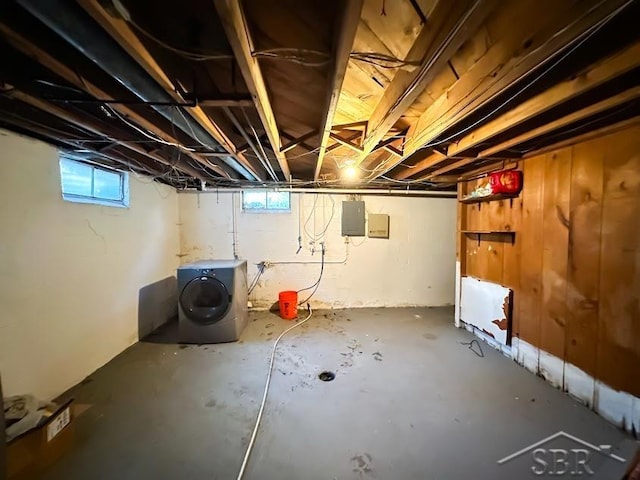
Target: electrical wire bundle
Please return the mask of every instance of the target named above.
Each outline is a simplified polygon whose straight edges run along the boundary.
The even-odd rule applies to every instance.
[[[311,239],[313,243],[323,240],[330,225],[334,217],[335,213],[335,201],[333,196],[329,195],[332,205],[331,213],[329,219],[322,229],[320,233],[315,233],[315,215],[317,203],[319,196],[320,195],[316,194],[313,202],[312,210],[304,224],[304,231],[307,236]],[[314,217],[314,232],[310,233],[308,229],[308,225],[311,220],[312,216]],[[323,214],[324,212],[324,199],[323,201]]]
[[[314,50],[295,48],[274,48],[252,52],[253,57],[258,57],[285,60],[305,66],[316,67],[322,67],[331,63],[331,59],[329,53]]]
[[[388,54],[371,52],[351,52],[350,58],[377,66],[383,68],[400,68],[406,66],[420,66],[420,61],[410,61],[401,59]]]

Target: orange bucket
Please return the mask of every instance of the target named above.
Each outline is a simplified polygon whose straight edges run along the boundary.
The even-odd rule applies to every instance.
[[[297,318],[297,300],[298,296],[296,291],[284,291],[279,293],[279,309],[281,318],[290,320]]]

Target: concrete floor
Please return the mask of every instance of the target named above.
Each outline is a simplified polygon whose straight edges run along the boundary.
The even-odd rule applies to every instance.
[[[401,309],[367,309],[315,312],[311,320],[281,341],[265,415],[245,478],[262,480],[369,479],[510,479],[541,478],[531,473],[531,457],[527,454],[503,466],[497,460],[561,430],[597,445],[608,444],[621,453],[632,441],[621,431],[483,343],[483,358],[459,343],[474,339],[468,332],[452,327],[452,308],[405,308]],[[45,479],[137,479],[235,479],[255,420],[263,389],[270,350],[275,337],[291,324],[268,312],[253,312],[240,342],[232,344],[189,346],[175,344],[175,325],[169,325],[145,342],[137,343],[64,395],[91,407],[76,419],[77,448],[47,472]],[[323,369],[337,372],[334,382],[322,382],[316,378]],[[593,469],[608,467],[597,453],[591,461]],[[623,464],[608,468],[624,469]]]

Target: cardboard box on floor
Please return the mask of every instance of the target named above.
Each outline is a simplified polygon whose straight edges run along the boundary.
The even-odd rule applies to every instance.
[[[638,449],[635,456],[629,464],[628,468],[623,480],[640,480],[640,447]]]
[[[68,400],[53,412],[44,423],[9,442],[7,446],[7,480],[24,480],[36,478],[40,472],[55,462],[72,448],[74,436],[74,417],[73,400]]]

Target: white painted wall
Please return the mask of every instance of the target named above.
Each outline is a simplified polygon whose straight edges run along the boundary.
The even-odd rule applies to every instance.
[[[408,306],[413,305],[439,306],[454,304],[456,199],[363,196],[368,213],[385,213],[390,215],[390,239],[353,239],[356,245],[346,245],[341,233],[341,201],[348,198],[343,195],[319,195],[311,194],[292,194],[292,211],[288,213],[251,213],[241,211],[241,193],[179,193],[179,203],[182,263],[209,258],[233,258],[234,228],[233,204],[235,199],[237,255],[249,261],[249,282],[258,270],[255,264],[261,261],[310,261],[316,264],[274,265],[267,270],[250,298],[256,307],[269,307],[277,300],[279,291],[300,289],[313,284],[319,276],[321,255],[317,244],[315,255],[311,254],[308,243],[314,235],[322,232],[323,226],[329,224],[326,236],[327,262],[339,262],[348,257],[345,264],[327,264],[321,284],[311,303],[316,307]],[[297,256],[299,224],[302,224],[302,236],[305,247]],[[332,209],[331,197],[335,201],[334,218],[329,222]]]
[[[175,189],[130,177],[130,208],[126,209],[65,202],[61,196],[57,151],[49,145],[0,130],[0,370],[5,395],[31,392],[44,399],[58,395],[104,364],[138,339],[138,294],[142,287],[174,275],[178,262],[176,255],[179,247],[177,199]],[[158,306],[158,315],[170,314],[173,305]]]

